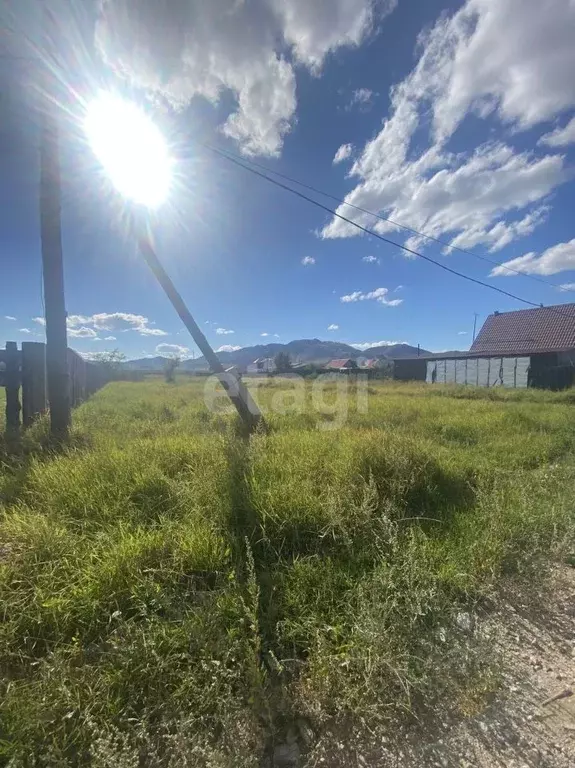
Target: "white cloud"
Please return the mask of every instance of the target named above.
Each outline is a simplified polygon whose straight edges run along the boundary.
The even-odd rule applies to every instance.
[[[233,352],[238,350],[242,348],[241,346],[227,345],[222,345],[215,351],[218,352]]]
[[[90,317],[76,316],[68,316],[68,322],[69,328],[74,317],[74,324],[82,323],[92,325],[98,330],[104,330],[120,332],[135,331],[142,335],[148,335],[163,336],[168,335],[164,330],[149,327],[150,321],[146,316],[123,312],[116,312],[114,313],[101,313],[95,314]]]
[[[318,75],[326,56],[344,46],[358,46],[377,22],[395,7],[397,0],[262,0],[254,2],[223,0],[189,0],[170,4],[170,13],[161,10],[156,0],[100,0],[100,14],[96,29],[96,44],[106,61],[139,86],[161,96],[177,107],[183,108],[195,97],[202,97],[216,105],[224,95],[230,94],[236,101],[235,111],[229,115],[222,127],[224,133],[238,142],[245,154],[279,154],[285,134],[291,129],[296,113],[296,88],[295,65],[299,64]]]
[[[559,286],[559,290],[566,292],[575,291],[575,283],[564,283],[566,284],[562,284]]]
[[[357,186],[345,197],[347,202],[374,211],[435,237],[453,237],[452,243],[467,248],[484,243],[493,252],[517,238],[531,233],[546,217],[545,197],[569,177],[562,155],[536,155],[515,150],[503,142],[487,142],[470,153],[452,153],[446,145],[466,115],[472,113],[484,120],[491,115],[512,133],[549,120],[575,104],[575,80],[571,76],[575,63],[575,3],[570,0],[556,0],[550,13],[549,3],[538,0],[469,0],[451,19],[443,15],[433,29],[419,38],[419,61],[407,78],[391,89],[391,112],[379,134],[365,145],[349,174],[357,179]],[[381,234],[398,229],[393,225],[341,205],[337,212]],[[321,232],[325,239],[358,235],[360,231],[335,217]],[[422,247],[425,243],[416,237],[408,239],[407,245]]]
[[[270,334],[266,332],[264,332],[259,335],[262,337],[268,337]]]
[[[141,335],[152,336],[165,336],[169,335],[168,332],[162,330],[157,328],[144,327],[140,328],[136,328],[137,332]]]
[[[96,338],[99,331],[111,331],[120,332],[135,331],[141,335],[148,336],[167,336],[167,332],[157,328],[150,327],[150,321],[146,316],[122,312],[114,313],[98,313],[91,316],[77,315],[67,315],[67,322],[68,335],[74,337],[86,337]],[[34,317],[33,321],[45,327],[45,317]]]
[[[362,261],[366,262],[367,263],[379,263],[379,259],[373,255],[370,255],[362,257]]]
[[[30,329],[26,328],[20,328],[19,331],[21,333],[27,334],[31,334],[32,332]]]
[[[74,315],[68,315],[66,319],[67,328],[69,329],[88,324],[92,324],[93,320],[90,316]]]
[[[481,116],[496,111],[501,119],[519,129],[525,129],[552,118],[575,103],[575,84],[571,75],[575,58],[573,39],[575,31],[575,6],[572,0],[555,0],[551,3],[538,0],[470,0],[449,24],[443,42],[450,48],[453,55],[446,80],[434,109],[434,128],[440,136],[450,136],[469,109]]]
[[[280,338],[280,334],[276,333],[273,334],[275,338]]]
[[[6,315],[3,317],[7,320],[12,321],[16,321],[17,318],[13,316]]]
[[[316,263],[316,259],[315,258],[310,256],[305,256],[301,261],[302,265],[306,266],[310,265],[314,265]]]
[[[575,118],[574,116],[564,128],[558,128],[553,131],[542,136],[539,141],[539,144],[543,144],[552,147],[563,147],[575,143]]]
[[[399,344],[406,344],[409,342],[403,341],[390,341],[387,340],[383,341],[354,343],[350,345],[362,351],[366,350],[373,347],[382,347],[391,346]]]
[[[226,329],[222,327],[218,327],[216,330],[216,334],[221,335],[225,335],[234,334],[235,332],[236,331],[230,329]]]
[[[99,358],[102,353],[100,352],[91,352],[79,350],[75,350],[82,358],[89,361],[93,361],[98,362]]]
[[[347,108],[350,109],[357,105],[363,110],[368,109],[371,104],[372,100],[375,95],[373,91],[367,88],[359,88],[353,92],[351,100]]]
[[[334,165],[342,162],[350,158],[353,152],[353,146],[351,143],[347,143],[340,146],[336,152],[332,162]]]
[[[335,331],[339,330],[339,325],[335,324],[330,324],[327,328],[328,331]]]
[[[456,335],[464,336],[462,335],[466,335],[469,333],[466,331],[461,331]]]
[[[187,347],[175,344],[161,343],[156,346],[155,351],[158,355],[165,356],[177,356],[182,358],[186,358],[190,356],[190,351]]]
[[[84,326],[77,328],[68,328],[68,336],[76,338],[89,338],[93,340],[99,340],[97,333],[94,329]]]
[[[390,291],[386,288],[378,288],[373,291],[365,293],[358,291],[340,297],[340,301],[344,303],[352,303],[360,301],[373,300],[385,305],[394,307],[399,305],[404,301],[401,299],[397,299],[389,300],[387,297]]]
[[[575,239],[568,242],[556,244],[540,254],[531,252],[506,262],[491,271],[491,276],[509,276],[513,274],[506,267],[528,274],[550,275],[569,270],[575,270]]]
[[[118,339],[114,336],[108,336],[103,338],[105,339],[103,340],[110,341],[115,341]]]

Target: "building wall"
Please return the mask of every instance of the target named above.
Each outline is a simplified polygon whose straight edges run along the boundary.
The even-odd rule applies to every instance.
[[[393,377],[395,380],[410,381],[426,381],[426,361],[423,359],[398,359],[393,361]]]
[[[527,387],[530,358],[525,356],[519,357],[462,358],[426,360],[426,376],[425,380],[429,383],[453,383],[477,386]]]

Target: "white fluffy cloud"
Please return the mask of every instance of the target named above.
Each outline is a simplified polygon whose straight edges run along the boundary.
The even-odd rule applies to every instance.
[[[238,350],[242,348],[241,346],[229,345],[223,345],[216,349],[216,352],[233,352]]]
[[[76,327],[68,328],[68,336],[76,338],[85,338],[93,340],[99,340],[98,333],[93,329],[85,326]]]
[[[16,321],[16,317],[13,316],[5,315],[4,318],[9,321]]]
[[[353,150],[353,146],[351,143],[347,143],[340,146],[336,152],[332,162],[334,165],[343,162],[351,157]]]
[[[538,143],[553,147],[564,147],[569,145],[575,143],[575,118],[574,116],[564,128],[558,128],[553,131],[542,136]]]
[[[575,291],[575,283],[564,283],[559,286],[560,291],[568,292]]]
[[[169,335],[167,332],[157,328],[151,328],[146,326],[144,327],[133,328],[141,335],[150,336],[165,336]]]
[[[165,356],[175,356],[183,358],[186,358],[190,356],[190,351],[187,347],[175,344],[161,343],[156,346],[155,350],[158,355]]]
[[[259,335],[262,337],[268,337],[270,334],[267,332],[263,332]]]
[[[492,116],[510,134],[550,120],[575,103],[575,80],[571,76],[575,63],[575,3],[570,0],[470,0],[451,18],[443,16],[419,41],[420,58],[413,71],[391,91],[391,111],[379,134],[367,143],[349,172],[358,182],[345,201],[385,215],[435,237],[451,237],[453,244],[467,248],[484,243],[492,252],[533,231],[546,217],[545,197],[569,177],[560,154],[541,156],[528,152],[517,152],[503,141],[489,142],[466,154],[449,151],[447,144],[465,117],[471,113],[482,119]],[[342,205],[337,212],[381,234],[396,230],[395,226]],[[358,235],[360,231],[335,217],[321,232],[325,239]],[[417,238],[410,238],[407,245],[422,247],[424,243]]]
[[[389,289],[385,288],[378,288],[370,292],[366,293],[358,291],[340,297],[340,301],[344,303],[352,303],[360,301],[373,300],[384,305],[394,307],[399,305],[404,301],[401,299],[388,299]]]
[[[305,256],[307,257],[302,258],[301,263],[305,266],[310,266],[315,264],[316,262],[315,258],[310,256]]]
[[[330,324],[327,328],[328,331],[335,331],[339,330],[339,325],[335,324]]]
[[[166,99],[177,107],[185,107],[196,95],[216,104],[227,91],[235,98],[236,106],[221,128],[224,133],[238,142],[245,154],[279,154],[285,134],[290,130],[296,114],[296,91],[295,62],[318,75],[326,56],[340,48],[360,45],[375,23],[393,10],[398,0],[254,0],[248,2],[229,0],[174,0],[167,5],[153,0],[100,0],[101,11],[96,30],[96,44],[106,62],[140,86]]]
[[[362,261],[366,262],[367,263],[379,263],[379,259],[373,255],[370,255],[362,257]]]
[[[148,336],[167,336],[168,332],[150,326],[150,321],[146,316],[122,312],[114,313],[99,313],[89,316],[72,314],[67,316],[67,323],[68,335],[73,337],[96,338],[99,331],[108,331],[121,332],[134,331],[141,335]],[[45,327],[45,317],[34,317],[33,321]]]
[[[491,271],[491,276],[509,276],[513,274],[506,267],[528,274],[550,275],[569,270],[575,270],[575,239],[568,242],[556,244],[540,254],[531,252],[506,262]]]
[[[25,328],[20,328],[19,331],[21,333],[27,334],[31,334],[32,333],[31,329]]]
[[[235,332],[234,330],[228,329],[222,327],[218,327],[216,330],[216,334],[221,335],[225,335],[234,334]]]
[[[74,316],[68,316],[68,326],[84,323],[93,325],[98,330],[103,330],[120,332],[135,331],[142,335],[164,336],[169,334],[163,330],[150,327],[150,322],[148,318],[144,316],[130,313],[120,312],[114,313],[101,313],[95,314],[90,317]]]
[[[353,343],[350,345],[362,351],[366,350],[373,347],[382,347],[391,346],[399,344],[405,344],[409,342],[403,341],[393,341],[385,340],[383,341]]]
[[[109,336],[104,337],[105,342],[106,341],[116,341],[117,339],[117,337],[111,335]]]

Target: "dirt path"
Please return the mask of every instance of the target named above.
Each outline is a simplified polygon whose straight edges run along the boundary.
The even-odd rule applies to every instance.
[[[527,595],[510,589],[485,619],[477,622],[478,629],[501,664],[502,683],[493,700],[477,715],[464,719],[446,719],[440,732],[426,738],[420,730],[396,741],[381,745],[375,749],[343,749],[337,758],[334,749],[318,750],[307,765],[320,766],[360,766],[364,768],[528,768],[573,768],[575,764],[575,569],[566,566],[555,570],[545,588]]]
[[[502,686],[494,702],[479,715],[459,723],[441,738],[421,749],[410,750],[409,759],[390,763],[407,766],[468,766],[520,768],[565,768],[575,766],[575,635],[575,569],[566,567],[555,571],[547,588],[536,594],[527,595],[510,592],[503,596],[495,612],[487,621],[486,631],[493,634],[494,652],[501,657],[504,666]]]

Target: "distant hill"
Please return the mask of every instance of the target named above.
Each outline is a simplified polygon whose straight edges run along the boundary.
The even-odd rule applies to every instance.
[[[125,361],[122,365],[123,368],[129,370],[152,371],[162,371],[166,362],[166,358],[159,356],[155,357],[149,357]]]
[[[233,352],[221,352],[217,354],[223,365],[230,366],[234,365],[243,368],[258,358],[273,358],[281,351],[286,351],[290,356],[293,362],[312,362],[321,364],[335,358],[350,357],[356,357],[360,354],[358,350],[344,343],[329,341],[322,341],[318,339],[295,340],[286,344],[272,343],[245,347]],[[208,366],[205,359],[201,357],[196,360],[187,360],[181,367],[192,370]]]
[[[294,362],[324,364],[333,359],[366,357],[371,358],[404,358],[417,356],[417,348],[406,344],[374,347],[361,351],[343,342],[327,341],[316,339],[293,340],[286,344],[276,343],[264,344],[247,347],[231,352],[219,352],[218,357],[224,366],[229,367],[234,366],[243,369],[257,358],[273,358],[281,351],[286,351]],[[126,368],[132,370],[157,371],[164,369],[165,358],[159,356],[128,361],[122,365]],[[203,356],[194,360],[190,359],[184,361],[180,367],[184,370],[204,370],[209,367]],[[424,350],[420,350],[421,355],[431,354]]]

